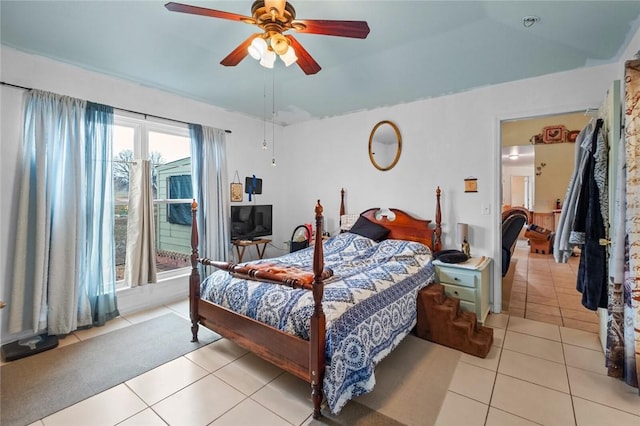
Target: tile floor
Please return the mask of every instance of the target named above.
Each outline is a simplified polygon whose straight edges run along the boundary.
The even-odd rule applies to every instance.
[[[581,303],[581,295],[576,289],[576,279],[580,257],[571,257],[568,263],[564,264],[556,263],[552,255],[531,253],[526,240],[519,239],[512,257],[515,261],[515,270],[510,300],[503,302],[503,307],[510,315],[582,330],[597,333],[599,320],[598,314],[583,307]]]
[[[494,346],[485,359],[463,354],[456,368],[438,417],[437,425],[565,425],[640,425],[640,398],[636,389],[606,375],[603,355],[597,336],[593,333],[504,314],[490,314],[486,324],[494,328]],[[113,388],[36,422],[33,426],[118,425],[124,426],[261,425],[307,425],[310,420],[311,408],[308,385],[223,339],[163,365]],[[61,344],[66,345],[169,312],[175,312],[187,317],[187,301],[116,319],[104,327],[83,331],[63,340]]]

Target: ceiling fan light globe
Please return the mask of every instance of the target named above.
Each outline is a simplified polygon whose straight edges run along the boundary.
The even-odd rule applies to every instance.
[[[298,59],[295,53],[295,52],[294,48],[290,46],[286,52],[284,54],[280,55],[280,59],[284,62],[287,67],[295,63]]]
[[[289,41],[281,34],[276,33],[271,37],[270,42],[271,47],[277,55],[282,55],[286,53],[289,47]]]
[[[264,54],[267,50],[267,45],[264,39],[260,37],[255,37],[248,48],[248,52],[253,58],[257,60],[261,60]]]
[[[271,50],[266,50],[263,55],[260,61],[260,65],[261,65],[266,68],[273,68],[275,60],[276,60],[276,53]]]

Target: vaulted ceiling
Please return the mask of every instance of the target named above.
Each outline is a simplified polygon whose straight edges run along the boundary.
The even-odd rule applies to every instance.
[[[278,60],[273,70],[265,69],[249,56],[233,68],[218,63],[256,30],[254,26],[235,21],[171,12],[160,1],[19,1],[1,0],[0,5],[0,42],[4,45],[174,93],[252,116],[261,117],[275,105],[277,120],[283,125],[454,93],[478,87],[618,61],[623,50],[640,25],[640,1],[292,1],[299,19],[361,20],[368,21],[370,32],[366,40],[299,33],[294,36],[323,68],[316,75],[305,75],[296,64],[288,67]],[[185,3],[250,16],[252,1],[181,1]],[[523,25],[523,17],[536,16],[541,20],[530,27]]]

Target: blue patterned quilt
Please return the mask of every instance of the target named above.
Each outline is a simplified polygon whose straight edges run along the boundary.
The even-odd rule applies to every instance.
[[[335,236],[324,242],[325,267],[334,270],[334,276],[325,282],[323,306],[326,317],[326,368],[323,386],[329,409],[337,414],[351,398],[371,391],[375,383],[374,369],[376,364],[394,349],[416,324],[416,293],[434,279],[431,251],[424,245],[416,242],[387,240],[377,243],[371,239],[354,234],[344,233]],[[232,310],[308,340],[310,318],[313,311],[313,299],[311,291],[235,278],[225,271],[219,270],[211,274],[201,285],[201,297]],[[272,259],[263,261],[293,266],[312,271],[313,247]]]

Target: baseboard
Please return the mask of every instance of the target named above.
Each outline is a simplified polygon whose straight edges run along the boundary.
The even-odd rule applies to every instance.
[[[188,298],[188,275],[174,277],[152,284],[148,284],[131,288],[122,289],[117,292],[117,298],[118,308],[120,315],[125,316],[140,311],[167,304],[182,299]]]

